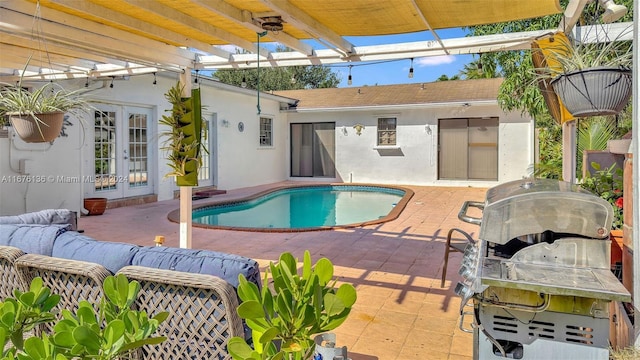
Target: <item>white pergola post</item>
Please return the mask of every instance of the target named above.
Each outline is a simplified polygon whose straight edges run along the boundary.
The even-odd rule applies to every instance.
[[[180,229],[179,233],[180,239],[180,248],[192,248],[192,186],[180,186]],[[191,69],[187,68],[180,76],[180,83],[184,86],[183,93],[184,97],[191,97]]]
[[[576,120],[568,121],[562,124],[562,170],[563,180],[569,182],[574,183],[576,182],[577,150],[577,140]]]
[[[632,218],[632,237],[633,259],[633,299],[635,309],[640,309],[640,210],[640,193],[639,189],[640,183],[640,167],[638,163],[638,156],[640,133],[640,80],[639,76],[640,66],[640,41],[637,39],[640,34],[638,22],[640,21],[640,8],[639,1],[633,1],[634,7],[633,36],[633,60],[632,119],[633,123],[632,134],[632,154],[634,163],[632,173],[633,185],[631,197],[633,195]],[[639,333],[640,321],[635,321],[635,334]],[[633,340],[636,346],[640,346],[640,337]]]

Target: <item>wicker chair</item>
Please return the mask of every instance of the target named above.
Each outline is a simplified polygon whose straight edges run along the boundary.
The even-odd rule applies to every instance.
[[[104,295],[102,285],[105,278],[112,274],[101,265],[89,262],[64,259],[34,254],[27,254],[15,260],[15,266],[22,280],[27,287],[35,277],[42,277],[43,285],[51,289],[52,293],[61,295],[61,299],[56,309],[67,309],[75,312],[81,300],[86,300],[95,305],[95,309]],[[52,325],[48,324],[39,330],[47,332],[52,331]]]
[[[23,251],[17,248],[9,246],[0,246],[0,301],[12,296],[14,289],[25,290],[24,286],[16,269],[15,268],[14,264],[16,260],[25,254]]]
[[[235,290],[229,283],[215,276],[149,268],[137,266],[127,266],[118,271],[130,279],[140,282],[141,288],[136,305],[139,310],[144,310],[151,316],[160,311],[168,311],[170,315],[160,328],[157,334],[166,336],[167,340],[156,346],[147,346],[142,349],[144,359],[230,359],[226,346],[229,339],[234,336],[245,336],[241,319],[237,315],[238,298]]]

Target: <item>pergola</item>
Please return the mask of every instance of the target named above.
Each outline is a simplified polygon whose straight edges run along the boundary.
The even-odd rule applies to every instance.
[[[153,72],[255,67],[260,60],[261,66],[315,65],[409,58],[454,54],[468,54],[513,49],[529,49],[531,40],[549,31],[502,34],[472,38],[441,39],[435,30],[537,17],[562,12],[556,0],[518,1],[474,0],[468,1],[406,0],[383,1],[365,0],[324,0],[320,1],[302,0],[99,0],[77,1],[51,0],[8,0],[0,2],[0,51],[2,55],[0,66],[0,80],[9,81],[19,75],[39,79],[88,77],[92,78],[149,73]],[[393,43],[371,46],[359,46],[349,41],[345,37],[392,35],[430,30],[434,39],[410,43]],[[255,47],[258,40],[264,43],[276,42],[294,51],[274,52]],[[577,15],[588,0],[575,0]],[[28,57],[32,57],[26,72],[22,73]],[[568,23],[575,23],[569,13]]]
[[[443,55],[468,54],[530,48],[531,41],[542,35],[559,30],[567,32],[574,28],[586,3],[594,0],[571,0],[566,9],[560,9],[558,0],[349,0],[75,0],[2,0],[0,4],[0,82],[13,82],[22,77],[31,80],[70,79],[78,78],[101,79],[169,71],[181,74],[182,80],[187,83],[192,70],[235,69],[269,66],[318,65],[412,58]],[[523,33],[512,33],[454,39],[441,39],[436,30],[538,17],[563,12],[564,16],[557,28]],[[431,31],[433,39],[409,43],[392,43],[370,46],[360,46],[349,41],[347,37],[387,35]],[[633,34],[628,33],[626,39],[634,39],[634,75],[633,118],[639,120],[638,42],[638,2],[634,1]],[[190,188],[183,194],[184,222],[181,226],[181,245],[190,243]],[[633,176],[634,222],[640,225],[640,212],[638,208],[640,170],[635,166]],[[256,46],[257,42],[276,42],[294,51],[275,52]],[[633,153],[637,155],[639,131],[636,125],[633,131]],[[640,233],[637,225],[633,230],[634,247],[640,249]],[[621,33],[629,24],[614,25],[609,31]],[[634,253],[635,270],[640,268],[640,250]],[[636,276],[633,293],[640,294],[640,276]],[[640,308],[640,296],[635,296],[636,307]],[[571,144],[571,138],[567,137],[564,145]]]

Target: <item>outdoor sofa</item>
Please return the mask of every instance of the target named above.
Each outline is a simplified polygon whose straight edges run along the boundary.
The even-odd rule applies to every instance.
[[[230,359],[225,346],[232,336],[250,337],[250,333],[237,314],[238,299],[237,295],[238,275],[242,274],[249,280],[261,286],[259,267],[255,260],[235,255],[203,250],[139,246],[125,243],[98,241],[71,229],[71,224],[64,224],[64,216],[75,217],[74,213],[56,209],[12,217],[0,217],[0,300],[10,296],[14,288],[25,289],[34,277],[42,277],[46,286],[62,296],[59,308],[77,308],[78,302],[82,299],[97,303],[102,296],[102,282],[109,275],[121,273],[140,282],[141,290],[135,306],[151,315],[161,311],[168,311],[170,316],[162,325],[157,334],[167,336],[167,340],[158,345],[145,347],[139,356],[144,359]],[[44,224],[47,218],[56,223]]]

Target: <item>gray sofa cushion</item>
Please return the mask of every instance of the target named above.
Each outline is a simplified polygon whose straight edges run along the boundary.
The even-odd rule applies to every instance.
[[[2,224],[0,227],[0,245],[12,246],[20,249],[26,253],[30,253],[49,256],[52,256],[54,242],[59,235],[70,229],[70,224],[60,225],[45,225],[23,224]]]
[[[53,249],[52,256],[66,259],[86,261],[100,264],[114,274],[123,267],[131,265],[131,261],[134,255],[138,250],[140,246],[123,243],[98,241],[91,238],[75,232],[67,232],[59,236],[54,244]]]
[[[242,256],[204,250],[185,249],[166,247],[141,247],[134,256],[132,261],[132,265],[144,266],[154,268],[213,275],[222,278],[236,288],[238,285],[238,275],[242,274],[250,281],[256,283],[259,287],[261,282],[258,262],[254,260]]]
[[[77,217],[76,213],[66,209],[48,209],[14,216],[0,216],[0,224],[36,224],[40,225],[61,224],[70,224],[71,226],[70,230],[76,230],[77,224]]]

